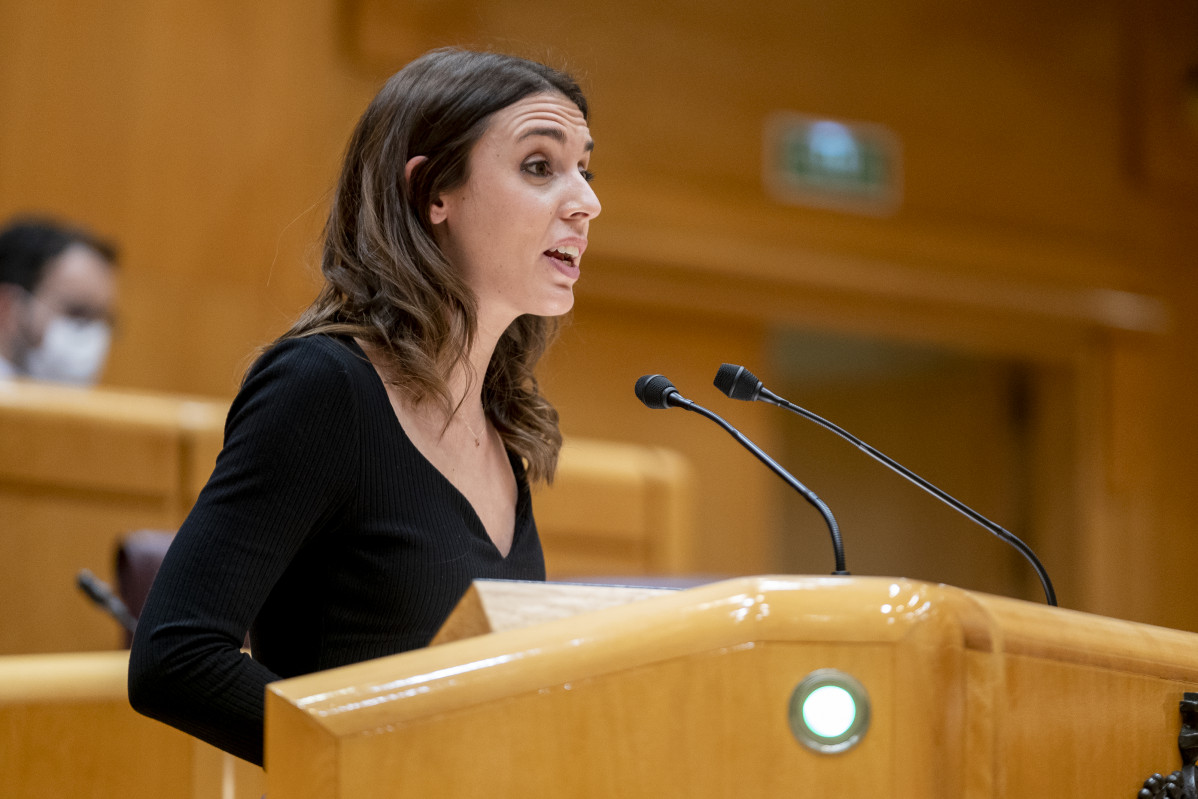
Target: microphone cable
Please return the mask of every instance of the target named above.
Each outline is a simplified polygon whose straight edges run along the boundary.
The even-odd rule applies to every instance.
[[[637,397],[650,409],[662,409],[677,407],[694,412],[714,422],[720,426],[817,509],[823,517],[831,535],[835,562],[835,575],[849,575],[845,563],[843,544],[838,525],[829,507],[813,492],[722,417],[681,395],[669,379],[659,374],[641,376],[636,382],[634,389]]]
[[[967,517],[1019,551],[1032,566],[1041,583],[1048,605],[1057,606],[1057,599],[1050,579],[1043,565],[1029,546],[1013,534],[962,503],[908,469],[833,423],[769,391],[754,374],[742,366],[726,363],[721,365],[713,383],[719,390],[732,399],[748,401],[762,401],[785,409],[816,423],[852,443],[864,452]]]

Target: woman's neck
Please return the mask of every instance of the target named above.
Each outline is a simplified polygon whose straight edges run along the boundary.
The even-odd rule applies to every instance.
[[[411,404],[409,399],[399,394],[400,400],[416,416],[431,424],[439,424],[445,429],[456,420],[463,424],[479,440],[485,435],[487,421],[482,399],[482,391],[487,369],[499,340],[510,323],[504,325],[501,320],[479,318],[476,335],[466,356],[455,365],[447,376],[445,385],[449,401],[449,415],[436,403],[421,402],[419,407]],[[389,370],[377,350],[361,339],[356,340],[382,375]]]
[[[485,413],[482,407],[482,388],[488,368],[499,341],[514,320],[509,318],[490,318],[480,309],[475,337],[472,346],[463,361],[458,364],[447,383],[452,398],[460,409],[473,408],[479,410],[477,418],[482,419]],[[475,416],[471,415],[470,419],[472,424]]]
[[[455,367],[447,379],[447,385],[451,397],[456,401],[461,400],[460,407],[476,406],[481,407],[481,396],[484,379],[496,346],[506,327],[497,333],[480,320],[472,345],[466,355]]]

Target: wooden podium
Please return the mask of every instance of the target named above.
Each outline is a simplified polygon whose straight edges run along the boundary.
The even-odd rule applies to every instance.
[[[1198,635],[901,579],[778,576],[735,579],[681,591],[645,595],[633,602],[535,624],[541,609],[554,616],[551,584],[540,603],[524,595],[527,625],[273,684],[267,695],[266,764],[270,799],[416,797],[831,797],[1134,797],[1148,775],[1178,769],[1179,699],[1198,688]],[[800,743],[793,731],[792,696],[806,677],[827,668],[849,675],[862,685],[869,702],[869,722],[855,747],[826,753]]]

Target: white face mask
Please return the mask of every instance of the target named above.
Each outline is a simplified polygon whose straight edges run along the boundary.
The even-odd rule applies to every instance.
[[[46,329],[41,345],[26,352],[25,370],[29,377],[39,380],[89,385],[95,382],[106,358],[111,339],[111,330],[108,324],[100,320],[81,320],[63,316],[52,318]]]

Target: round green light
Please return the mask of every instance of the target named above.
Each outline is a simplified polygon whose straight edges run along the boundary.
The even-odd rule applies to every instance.
[[[866,733],[870,718],[870,701],[865,687],[851,675],[835,669],[819,669],[808,674],[796,687],[791,696],[789,717],[791,730],[798,741],[810,749],[823,754],[843,752],[854,747]]]
[[[852,726],[857,714],[856,703],[852,695],[840,685],[827,684],[817,688],[809,694],[802,704],[802,716],[807,728],[814,734],[822,738],[835,739],[844,735]]]

